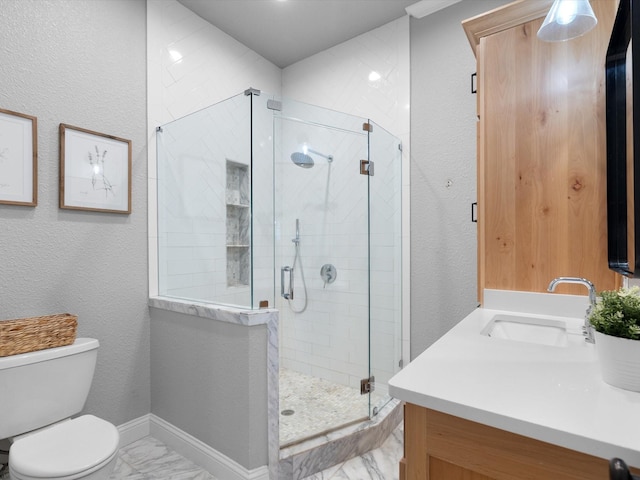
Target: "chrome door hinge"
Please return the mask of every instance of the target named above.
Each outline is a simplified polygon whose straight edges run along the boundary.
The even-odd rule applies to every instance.
[[[372,376],[368,378],[366,378],[361,380],[361,389],[360,391],[361,395],[367,394],[373,392],[375,389],[375,378],[376,377]]]
[[[373,176],[374,176],[374,162],[366,160],[360,160],[360,174],[364,175]]]

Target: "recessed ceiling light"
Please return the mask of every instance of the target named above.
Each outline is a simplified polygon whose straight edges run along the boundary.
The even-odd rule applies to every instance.
[[[174,62],[179,62],[183,58],[181,54],[176,50],[172,50],[174,49],[168,51],[171,57]]]

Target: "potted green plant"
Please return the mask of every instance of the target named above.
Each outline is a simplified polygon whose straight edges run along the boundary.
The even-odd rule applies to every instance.
[[[595,306],[589,314],[589,322],[595,331],[595,343],[602,375],[604,381],[614,386],[628,390],[640,391],[640,340],[640,296],[640,287],[635,286],[630,288],[622,288],[610,291],[602,291]]]

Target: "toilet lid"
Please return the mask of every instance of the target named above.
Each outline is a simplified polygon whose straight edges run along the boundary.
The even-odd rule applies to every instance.
[[[58,424],[52,427],[22,438],[18,440],[11,446],[9,456],[10,469],[29,477],[54,479],[58,477],[70,476],[91,469],[104,462],[114,455],[118,447],[119,441],[119,434],[115,426],[92,415],[85,415],[78,418]]]

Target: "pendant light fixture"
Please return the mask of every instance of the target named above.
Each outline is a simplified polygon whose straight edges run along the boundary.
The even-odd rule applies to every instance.
[[[588,0],[555,0],[551,8],[537,34],[538,38],[543,41],[554,42],[565,41],[583,35],[597,25],[597,20],[590,4]]]

